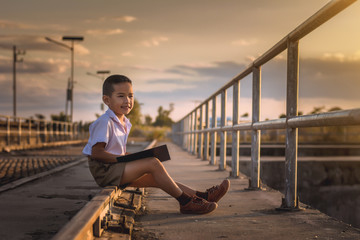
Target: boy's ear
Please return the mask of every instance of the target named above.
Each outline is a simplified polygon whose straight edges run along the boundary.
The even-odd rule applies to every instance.
[[[108,105],[109,105],[109,96],[105,95],[103,95],[102,99],[105,104]]]

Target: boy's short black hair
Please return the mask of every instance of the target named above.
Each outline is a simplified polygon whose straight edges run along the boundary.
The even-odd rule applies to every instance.
[[[123,75],[112,75],[108,77],[107,77],[103,84],[103,95],[110,96],[114,90],[114,89],[113,85],[115,84],[127,82],[131,84],[132,84],[132,81],[127,77]]]

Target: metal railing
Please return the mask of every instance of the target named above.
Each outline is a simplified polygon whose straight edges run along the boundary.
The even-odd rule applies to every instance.
[[[286,133],[285,166],[285,197],[281,208],[288,209],[299,209],[297,191],[297,163],[298,141],[298,128],[308,127],[356,125],[360,124],[360,108],[318,114],[298,116],[299,56],[299,40],[357,0],[339,0],[330,2],[286,36],[256,60],[242,72],[226,84],[179,121],[173,125],[173,141],[204,160],[209,160],[210,151],[210,163],[216,165],[216,144],[217,134],[220,134],[220,156],[219,169],[224,170],[226,166],[226,157],[227,133],[232,132],[232,157],[231,164],[232,170],[231,174],[235,177],[239,175],[239,130],[246,130],[251,131],[251,166],[250,189],[260,189],[260,160],[261,130],[270,129],[285,129]],[[263,121],[260,121],[261,97],[261,66],[284,51],[287,50],[287,75],[286,118]],[[252,121],[247,123],[239,123],[240,81],[252,73]],[[231,127],[226,124],[227,89],[233,87],[233,114]],[[221,125],[217,125],[216,109],[218,94],[221,99]],[[211,122],[209,109],[210,101],[212,105]]]
[[[57,121],[36,120],[34,119],[0,115],[0,149],[7,151],[17,149],[22,149],[54,145],[66,142],[74,142],[87,139],[88,135],[80,123],[73,123]]]

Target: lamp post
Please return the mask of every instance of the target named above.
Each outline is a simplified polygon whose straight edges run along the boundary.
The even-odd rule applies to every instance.
[[[21,59],[18,59],[17,55],[25,55],[25,50],[18,50],[16,46],[14,44],[13,49],[13,116],[16,118],[17,113],[16,108],[17,108],[16,105],[16,64],[17,62],[21,62],[23,61],[22,57]]]
[[[74,42],[77,41],[83,41],[84,39],[84,37],[80,36],[63,36],[62,39],[64,41],[71,41],[71,45],[69,46],[63,43],[59,42],[47,37],[45,37],[46,40],[54,43],[61,46],[66,48],[70,50],[71,52],[71,72],[69,84],[68,88],[67,101],[69,100],[71,105],[70,106],[70,122],[74,121],[73,120],[73,98],[74,78]]]
[[[108,70],[99,70],[95,73],[97,74],[95,74],[88,72],[87,71],[87,75],[90,75],[98,78],[102,80],[103,82],[105,79],[105,75],[110,74],[110,71]],[[100,108],[104,113],[104,103],[101,103]],[[102,75],[101,77],[97,75]]]

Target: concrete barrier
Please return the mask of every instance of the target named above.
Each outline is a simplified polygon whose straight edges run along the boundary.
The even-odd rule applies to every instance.
[[[108,229],[113,231],[118,232],[117,239],[130,239],[136,213],[141,206],[141,198],[143,194],[143,190],[141,189],[127,188],[126,190],[122,190],[116,187],[106,187],[88,203],[54,236],[54,240],[89,240],[102,235],[104,230]],[[146,149],[156,146],[157,141],[153,140],[145,149]]]

